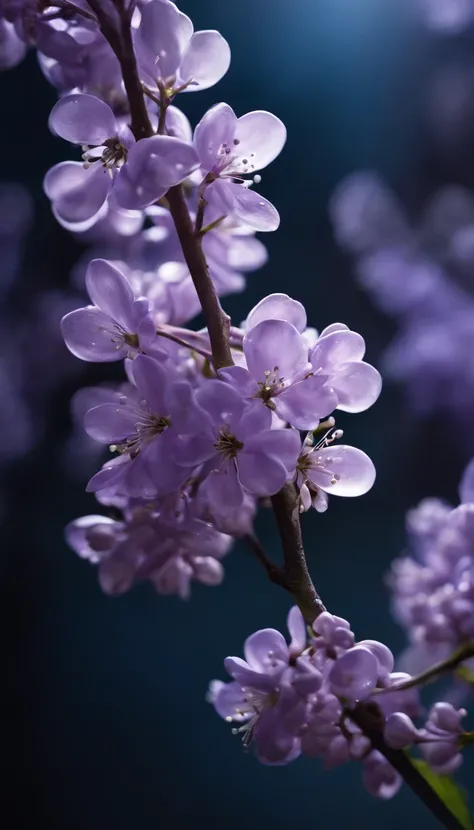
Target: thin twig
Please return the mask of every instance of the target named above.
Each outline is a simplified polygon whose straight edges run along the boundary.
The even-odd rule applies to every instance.
[[[374,691],[378,694],[390,693],[407,690],[426,683],[436,679],[441,675],[456,669],[462,662],[474,657],[474,642],[470,642],[461,646],[446,659],[435,664],[428,669],[413,677],[406,681],[394,686],[383,689],[377,689]]]
[[[210,361],[212,360],[212,356],[211,352],[195,345],[191,344],[187,342],[182,338],[170,331],[164,329],[158,328],[156,331],[157,336],[160,336],[176,343],[177,344],[198,354]]]
[[[282,569],[275,564],[268,556],[260,542],[256,536],[252,534],[248,534],[243,538],[252,553],[255,557],[263,566],[271,582],[275,583],[286,590],[291,592],[284,573]]]

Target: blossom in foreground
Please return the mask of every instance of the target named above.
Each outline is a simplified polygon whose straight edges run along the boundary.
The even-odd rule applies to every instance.
[[[111,108],[102,100],[90,94],[72,94],[61,98],[53,108],[49,121],[51,129],[61,137],[84,148],[83,162],[62,162],[49,170],[44,181],[45,194],[51,199],[56,216],[66,227],[83,229],[97,221],[113,187],[115,200],[120,207],[133,210],[143,208],[161,198],[170,187],[183,181],[199,164],[192,145],[174,136],[153,136],[136,142],[127,124],[118,122]]]
[[[258,231],[273,231],[279,227],[279,214],[272,204],[251,189],[252,181],[260,181],[254,174],[268,165],[280,154],[286,140],[286,128],[279,118],[269,112],[255,111],[238,118],[229,105],[222,103],[214,106],[205,114],[195,129],[194,143],[207,184],[204,191],[204,199],[222,216],[228,215]],[[249,175],[250,179],[242,178]]]
[[[361,701],[370,700],[376,687],[390,688],[392,681],[393,655],[384,644],[373,641],[355,642],[348,622],[325,612],[316,619],[312,631],[308,632],[299,609],[295,607],[289,611],[288,624],[291,640],[289,646],[279,631],[271,629],[258,631],[247,639],[244,646],[244,658],[227,657],[224,666],[233,679],[230,683],[212,681],[208,698],[220,716],[236,725],[233,732],[242,734],[244,745],[253,745],[260,761],[269,764],[289,763],[302,753],[310,757],[321,757],[328,768],[352,759],[363,761],[365,786],[375,795],[386,798],[394,795],[401,783],[400,778],[381,755],[371,750],[370,742],[350,719],[350,709]]]
[[[136,297],[127,279],[120,271],[105,260],[95,259],[90,264],[86,273],[86,284],[90,298],[94,304],[68,313],[61,321],[62,332],[67,346],[73,354],[83,360],[105,362],[114,361],[133,356],[140,351],[152,353],[156,356],[167,357],[157,346],[156,327],[150,314],[148,300],[142,297]]]
[[[145,81],[165,91],[168,98],[172,97],[178,92],[189,92],[206,89],[217,83],[226,73],[230,64],[230,49],[228,43],[220,33],[214,30],[209,30],[194,32],[192,21],[169,0],[151,0],[142,9],[140,23],[135,34],[135,47],[140,70]]]
[[[103,468],[89,482],[88,489],[93,492],[106,488],[112,488],[119,494],[141,498],[170,493],[182,485],[189,473],[175,462],[176,442],[178,435],[190,433],[195,427],[195,411],[192,388],[186,381],[175,380],[158,362],[149,356],[139,355],[133,361],[131,372],[134,384],[122,395],[118,404],[115,399],[110,403],[104,403],[94,407],[85,414],[84,425],[88,434],[97,441],[110,445],[119,452],[119,456],[104,464]]]
[[[306,439],[298,460],[296,483],[299,492],[301,508],[306,511],[312,506],[319,512],[324,512],[328,505],[327,495],[354,497],[364,495],[372,487],[375,480],[376,472],[372,461],[362,450],[350,446],[339,444],[328,445],[327,439],[314,445],[311,439]]]

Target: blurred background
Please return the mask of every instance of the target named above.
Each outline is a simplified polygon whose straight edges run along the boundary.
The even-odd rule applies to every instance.
[[[51,830],[142,830],[205,827],[287,830],[290,826],[320,828],[434,828],[436,824],[405,787],[390,804],[375,800],[363,790],[357,763],[326,773],[318,762],[302,759],[282,769],[261,767],[204,699],[211,678],[224,678],[223,657],[240,653],[244,638],[259,627],[283,627],[289,603],[239,545],[226,562],[226,579],[218,590],[195,585],[190,603],[156,595],[148,583],[115,600],[102,594],[93,568],[66,548],[62,529],[70,519],[96,510],[94,498],[83,492],[88,475],[86,448],[71,439],[70,396],[78,387],[104,378],[102,367],[81,364],[68,354],[57,331],[61,315],[83,303],[68,277],[83,248],[56,224],[42,190],[42,176],[51,165],[70,156],[69,146],[49,133],[46,119],[57,95],[42,76],[33,53],[18,68],[1,74],[0,317],[3,329],[0,375],[2,587],[5,616],[2,650],[6,696],[2,734],[2,786],[11,829],[46,825]],[[306,305],[310,324],[320,329],[337,320],[364,334],[369,362],[388,371],[380,401],[365,414],[340,419],[347,442],[367,451],[379,472],[373,491],[357,500],[333,499],[326,515],[306,514],[303,522],[309,565],[328,609],[350,620],[357,637],[384,640],[396,654],[405,647],[404,635],[392,620],[384,578],[391,561],[405,546],[404,512],[429,494],[458,504],[457,483],[463,467],[474,454],[474,312],[439,377],[434,377],[430,357],[459,325],[433,310],[423,331],[400,301],[413,294],[426,311],[430,289],[420,295],[415,259],[428,249],[432,267],[468,312],[474,287],[474,245],[468,232],[452,237],[474,224],[469,195],[474,185],[474,0],[239,0],[180,0],[180,8],[191,16],[196,29],[217,28],[232,45],[232,67],[218,87],[178,102],[194,124],[215,101],[228,101],[238,114],[264,108],[281,116],[289,131],[284,153],[263,176],[262,191],[281,211],[281,230],[264,238],[270,254],[268,265],[249,277],[247,290],[225,303],[237,323],[263,295],[286,291]],[[266,549],[279,558],[278,541],[270,514],[258,519]],[[445,185],[457,186],[435,211],[428,206]],[[452,403],[451,389],[462,391],[458,411]],[[461,776],[467,782],[472,771],[466,763]]]

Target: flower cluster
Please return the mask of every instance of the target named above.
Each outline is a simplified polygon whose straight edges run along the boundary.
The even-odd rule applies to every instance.
[[[389,581],[393,596],[393,607],[396,618],[407,631],[412,647],[404,658],[406,665],[412,669],[424,667],[423,663],[430,655],[445,656],[461,645],[474,639],[474,562],[473,551],[474,529],[474,465],[471,461],[464,474],[460,490],[462,503],[456,509],[436,499],[427,499],[408,513],[407,522],[411,553],[394,561]]]
[[[395,198],[374,173],[356,173],[340,184],[332,199],[331,211],[337,242],[356,256],[358,279],[382,309],[399,321],[399,331],[385,355],[384,365],[387,375],[405,384],[412,409],[422,416],[438,410],[462,424],[470,422],[473,403],[474,376],[470,355],[474,347],[474,300],[470,286],[474,251],[474,202],[470,193],[459,186],[447,187],[434,196],[417,228],[412,228]]]
[[[363,783],[372,795],[390,799],[397,791],[401,782],[399,775],[379,752],[372,749],[370,742],[357,724],[357,712],[363,704],[376,705],[388,745],[398,749],[417,744],[435,771],[442,773],[452,772],[461,762],[460,720],[466,711],[457,711],[449,703],[437,703],[431,710],[424,726],[417,729],[412,720],[420,715],[417,689],[402,689],[409,675],[393,671],[394,657],[383,643],[371,640],[356,642],[348,621],[324,611],[307,630],[299,608],[293,607],[287,617],[291,641],[289,646],[280,632],[270,629],[258,630],[246,640],[244,646],[245,659],[227,656],[224,665],[233,682],[226,683],[216,680],[211,683],[208,698],[222,718],[235,725],[233,732],[242,735],[244,745],[252,744],[260,761],[267,764],[286,764],[302,755],[322,758],[327,769],[342,764],[351,759],[363,762]]]

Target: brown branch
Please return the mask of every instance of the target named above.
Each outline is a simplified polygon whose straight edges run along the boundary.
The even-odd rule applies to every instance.
[[[319,614],[326,610],[324,605],[312,582],[307,566],[303,544],[297,495],[293,484],[287,483],[280,492],[272,497],[272,504],[277,521],[283,548],[284,560],[284,573],[289,589],[294,597],[307,623],[311,624]]]
[[[249,534],[244,537],[244,540],[255,557],[263,566],[271,582],[278,585],[288,591],[291,592],[283,570],[274,563],[268,556],[260,542],[256,536],[252,534]]]

